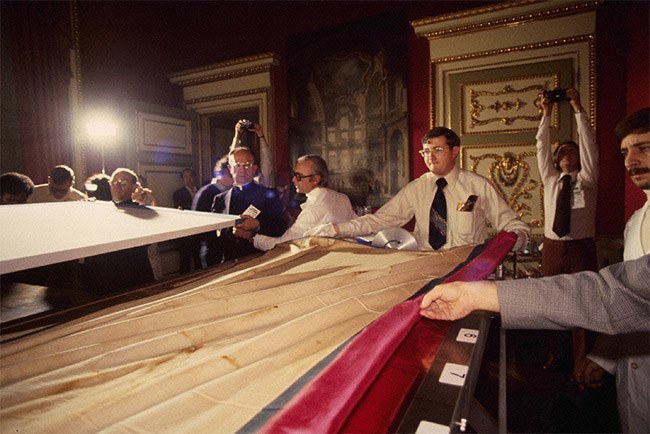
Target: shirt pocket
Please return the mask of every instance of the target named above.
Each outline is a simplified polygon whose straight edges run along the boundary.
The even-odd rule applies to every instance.
[[[452,231],[456,230],[458,234],[465,235],[472,235],[474,231],[474,227],[475,211],[455,211],[455,217],[456,223],[455,228],[451,228]]]

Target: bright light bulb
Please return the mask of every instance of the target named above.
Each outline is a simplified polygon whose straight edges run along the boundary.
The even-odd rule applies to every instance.
[[[91,119],[85,124],[87,135],[94,137],[112,137],[116,136],[117,132],[117,125],[113,122],[102,119]]]

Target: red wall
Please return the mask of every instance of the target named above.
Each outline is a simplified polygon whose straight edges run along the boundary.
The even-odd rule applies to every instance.
[[[625,223],[634,210],[638,209],[645,201],[646,197],[644,193],[632,184],[625,174],[623,160],[613,133],[614,129],[626,114],[650,105],[649,88],[650,81],[649,64],[650,41],[648,33],[650,2],[604,2],[599,9],[597,15],[597,56],[596,60],[597,90],[597,141],[600,151],[600,175],[598,205],[596,227],[598,235],[613,236],[621,236]]]
[[[626,60],[627,78],[627,92],[626,97],[628,114],[639,109],[650,106],[650,62],[649,58],[650,44],[649,26],[650,20],[650,2],[631,2],[627,28],[631,31],[628,44],[629,52]],[[625,182],[625,221],[629,218],[631,214],[645,203],[647,196],[626,177]]]

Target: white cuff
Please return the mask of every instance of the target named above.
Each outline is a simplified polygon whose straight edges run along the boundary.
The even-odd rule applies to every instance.
[[[305,232],[304,235],[306,237],[312,236],[333,237],[337,235],[334,229],[333,224],[325,224],[317,226]]]
[[[525,249],[529,243],[530,238],[528,233],[522,230],[515,230],[517,229],[511,231],[515,234],[516,234],[517,238],[517,239],[511,250],[517,252],[521,251]]]

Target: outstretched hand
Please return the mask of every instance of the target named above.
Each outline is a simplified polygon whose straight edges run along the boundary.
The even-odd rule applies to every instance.
[[[132,201],[137,203],[141,205],[150,206],[157,206],[157,201],[151,189],[145,188],[138,184],[137,188],[133,192],[131,197]]]
[[[435,287],[428,293],[423,298],[420,304],[420,314],[425,317],[437,320],[455,320],[463,318],[475,310],[489,310],[499,312],[498,300],[496,286],[493,282],[483,281],[478,282],[453,282],[439,285]]]

